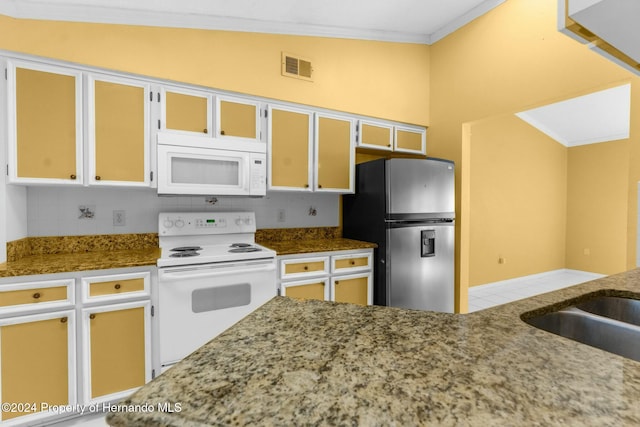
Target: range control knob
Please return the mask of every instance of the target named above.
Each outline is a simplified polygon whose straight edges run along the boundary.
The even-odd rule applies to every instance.
[[[252,222],[250,217],[246,217],[244,220],[244,223],[248,225],[252,224],[250,223]]]
[[[242,225],[242,221],[243,222],[241,218],[239,217],[235,219],[235,224],[239,226],[240,225]]]
[[[185,224],[183,220],[181,219],[179,219],[175,221],[175,226],[179,228],[182,228]]]
[[[165,228],[172,228],[174,224],[174,222],[170,219],[165,219],[163,224]]]

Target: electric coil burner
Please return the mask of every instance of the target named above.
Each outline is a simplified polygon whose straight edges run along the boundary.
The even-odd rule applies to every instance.
[[[157,260],[158,272],[158,321],[160,362],[165,369],[169,367],[231,326],[277,294],[275,252],[255,243],[255,214],[251,212],[202,212],[198,213],[160,213],[159,218],[159,240],[162,256]]]

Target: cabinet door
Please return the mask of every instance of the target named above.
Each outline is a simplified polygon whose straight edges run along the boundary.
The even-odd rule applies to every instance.
[[[334,277],[332,281],[332,289],[333,301],[339,302],[343,302],[362,305],[370,305],[372,302],[371,273],[365,274]]]
[[[361,147],[389,151],[393,150],[393,139],[394,137],[393,126],[375,122],[363,120],[359,120],[359,131],[358,146]]]
[[[7,76],[9,92],[9,119],[8,123],[9,137],[9,177],[11,182],[26,183],[82,184],[82,124],[81,73],[60,68],[18,61],[8,61]]]
[[[227,137],[260,140],[260,108],[258,103],[252,101],[229,97],[218,96],[216,105],[217,131],[219,137]]]
[[[137,302],[83,309],[83,351],[84,395],[86,402],[106,401],[125,395],[151,379],[149,301]]]
[[[352,119],[321,114],[316,114],[315,133],[316,150],[315,173],[316,180],[314,190],[331,192],[348,193],[353,193],[354,169],[354,128]]]
[[[285,283],[281,284],[282,295],[297,299],[305,300],[306,299],[329,300],[330,294],[330,288],[328,283],[328,279],[318,279],[314,280]]]
[[[419,154],[426,155],[426,128],[403,126],[395,126],[395,145],[394,150],[400,152]]]
[[[268,125],[269,189],[290,190],[302,190],[311,191],[313,153],[312,149],[313,135],[313,127],[312,114],[307,111],[277,106],[268,106]]]
[[[130,80],[101,76],[90,76],[88,80],[89,118],[89,184],[150,186],[149,162],[149,85]]]
[[[75,384],[75,338],[74,313],[72,310],[47,314],[11,318],[0,320],[0,337],[1,393],[3,408],[1,415],[2,420],[23,416],[31,416],[35,418],[50,416],[51,413],[36,414],[46,405],[72,405],[76,403]],[[33,406],[22,412],[5,411],[5,403],[33,403]]]
[[[201,136],[211,136],[212,122],[213,118],[212,109],[212,96],[204,92],[192,91],[180,88],[163,88],[161,92],[161,130]]]

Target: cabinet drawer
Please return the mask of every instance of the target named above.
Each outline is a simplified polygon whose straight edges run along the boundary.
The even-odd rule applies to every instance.
[[[141,296],[146,296],[150,295],[149,286],[150,275],[147,271],[142,273],[136,273],[82,278],[83,296],[83,302],[95,301],[116,300]]]
[[[332,273],[346,273],[359,271],[363,271],[371,269],[372,253],[358,253],[360,254],[341,255],[332,257]]]
[[[74,303],[74,279],[43,282],[35,282],[12,285],[5,285],[0,287],[0,312],[5,312],[18,311],[32,309],[38,305],[43,304],[43,306],[48,308],[71,305]]]
[[[285,259],[280,261],[280,277],[283,279],[325,275],[329,274],[329,257],[316,257],[313,258]]]

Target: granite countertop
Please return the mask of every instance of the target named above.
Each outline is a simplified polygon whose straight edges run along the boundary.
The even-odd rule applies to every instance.
[[[375,243],[366,242],[344,238],[329,238],[327,239],[315,239],[293,240],[281,240],[277,241],[273,240],[263,241],[259,243],[277,252],[277,255],[284,255],[323,252],[362,249],[368,249],[378,247]]]
[[[300,302],[284,297],[276,297],[228,330],[134,393],[106,417],[111,426],[291,425],[469,425],[474,426],[517,425],[640,425],[640,363],[548,333],[524,323],[520,317],[523,313],[555,309],[572,299],[593,292],[617,292],[640,299],[640,269],[465,315],[460,315],[315,301]],[[169,404],[180,411],[168,412],[159,410],[157,404]]]
[[[144,266],[155,266],[160,254],[160,248],[146,248],[144,249],[116,250],[93,251],[81,253],[39,254],[26,256],[14,261],[7,262],[0,270],[0,277],[7,277],[82,271],[131,267]]]

